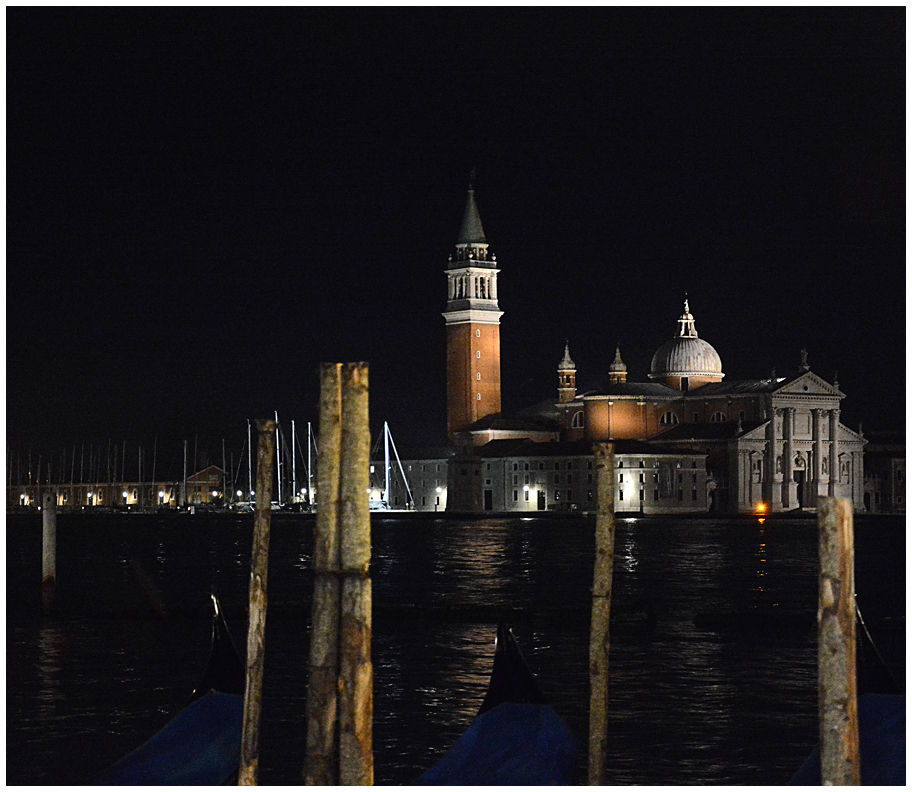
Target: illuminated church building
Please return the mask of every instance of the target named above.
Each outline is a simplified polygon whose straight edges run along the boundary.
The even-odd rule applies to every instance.
[[[563,509],[594,510],[595,482],[592,442],[609,440],[615,444],[616,510],[649,513],[699,512],[755,513],[760,509],[777,512],[814,508],[822,496],[850,498],[858,510],[864,507],[863,437],[840,423],[840,404],[845,395],[833,384],[809,370],[804,351],[796,371],[789,376],[736,381],[725,380],[721,358],[711,344],[700,337],[687,298],[674,335],[654,353],[647,382],[630,382],[619,345],[607,369],[608,385],[599,391],[577,392],[576,371],[568,343],[558,364],[555,396],[508,419],[501,414],[500,352],[497,265],[484,233],[473,190],[470,185],[459,235],[446,269],[447,409],[448,435],[455,448],[455,457],[434,462],[446,468],[446,510],[463,512]],[[429,508],[425,498],[414,507]]]

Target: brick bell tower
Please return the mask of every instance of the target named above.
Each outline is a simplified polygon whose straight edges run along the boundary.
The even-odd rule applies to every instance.
[[[501,412],[500,355],[499,322],[502,315],[497,302],[497,269],[494,256],[489,253],[474,194],[474,169],[470,181],[464,214],[454,253],[449,258],[447,269],[447,305],[444,314],[447,336],[447,431],[450,438],[479,419]]]

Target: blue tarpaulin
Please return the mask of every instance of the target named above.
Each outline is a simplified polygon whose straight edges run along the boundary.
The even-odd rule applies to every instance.
[[[420,783],[430,785],[569,785],[574,783],[576,745],[573,737],[566,725],[550,706],[525,703],[504,703],[476,717],[466,732],[440,762],[421,776]]]
[[[858,704],[860,767],[862,785],[905,785],[906,780],[905,765],[905,696],[866,694],[860,697]],[[821,785],[821,769],[820,750],[818,745],[789,783],[793,785]]]
[[[95,782],[100,785],[219,785],[225,783],[238,770],[243,716],[243,696],[212,691],[196,700],[171,720],[163,729],[141,746],[104,772]]]

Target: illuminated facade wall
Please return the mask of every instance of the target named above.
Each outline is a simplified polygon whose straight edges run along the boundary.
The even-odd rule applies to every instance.
[[[481,418],[501,412],[500,357],[499,325],[470,322],[447,325],[447,400],[448,434],[451,437]]]
[[[95,508],[156,508],[162,506],[176,509],[180,495],[180,482],[122,482],[124,483],[34,484],[8,487],[8,508],[39,508],[46,493],[55,493],[58,508],[67,511],[78,511]]]
[[[594,457],[590,455],[535,454],[532,450],[528,455],[484,458],[469,457],[452,461],[450,468],[450,510],[466,512],[594,512],[596,508],[596,474]],[[708,510],[709,484],[704,455],[697,453],[615,453],[615,511],[647,514],[702,513]]]

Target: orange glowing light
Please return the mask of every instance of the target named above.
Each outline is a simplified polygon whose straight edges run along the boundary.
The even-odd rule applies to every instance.
[[[765,503],[761,502],[756,505],[756,510],[758,514],[764,514],[767,510],[767,506]]]

